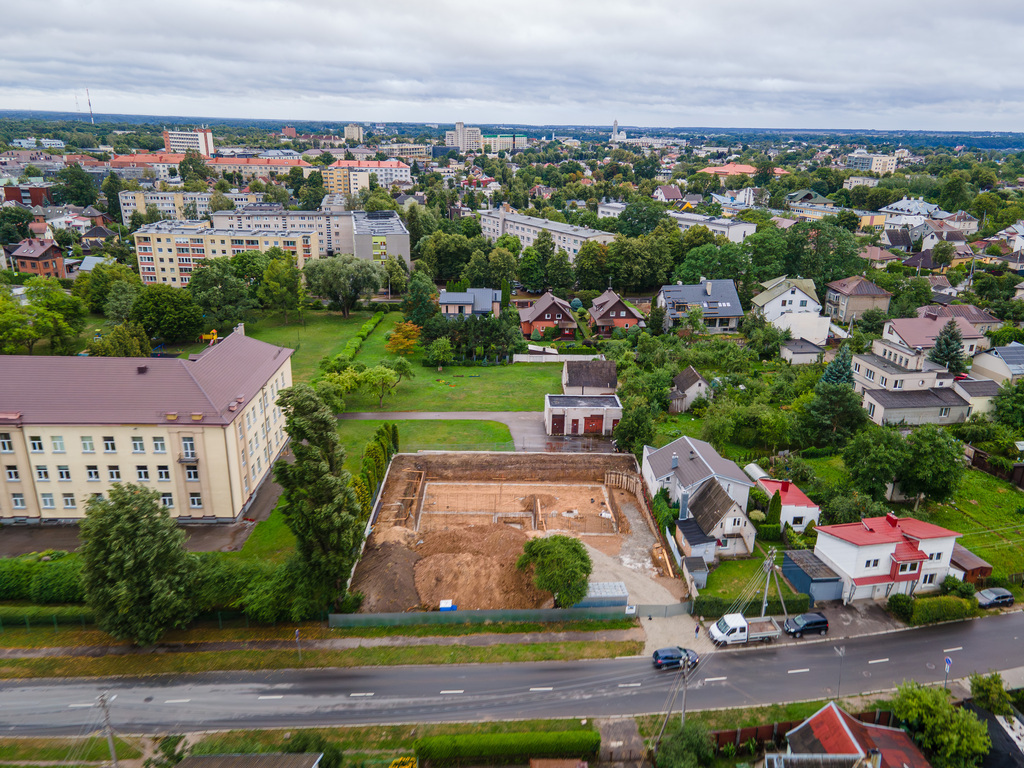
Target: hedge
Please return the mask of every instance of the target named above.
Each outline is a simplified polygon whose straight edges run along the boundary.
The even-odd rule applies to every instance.
[[[79,603],[85,601],[81,585],[81,564],[79,556],[53,550],[40,553],[33,553],[17,557],[0,559],[0,601],[30,601],[40,604]]]
[[[914,605],[914,599],[910,596],[902,593],[898,593],[890,596],[887,603],[887,610],[896,618],[906,623],[910,622],[912,617]]]
[[[945,621],[962,620],[973,615],[976,607],[973,600],[967,600],[949,595],[915,599],[910,624],[917,625]]]
[[[718,618],[729,612],[734,601],[732,598],[724,598],[711,595],[700,595],[694,600],[693,614],[707,618]],[[809,596],[804,594],[786,596],[785,601],[785,612],[781,601],[776,597],[769,597],[767,606],[766,615],[774,615],[786,613],[797,614],[806,612],[809,608]],[[750,600],[742,613],[748,617],[759,616],[761,611],[761,599]]]
[[[348,341],[342,351],[335,356],[334,360],[341,362],[351,362],[355,357],[361,347],[363,342],[384,318],[385,312],[376,312],[373,316],[362,325],[353,338]]]
[[[781,527],[777,524],[762,523],[757,529],[757,537],[764,541],[771,541],[775,542],[781,540]]]
[[[557,732],[451,735],[419,738],[415,743],[415,755],[420,762],[428,761],[432,766],[456,766],[466,764],[506,764],[527,763],[532,758],[546,758],[583,759],[596,757],[600,746],[600,734],[595,731],[565,731]]]

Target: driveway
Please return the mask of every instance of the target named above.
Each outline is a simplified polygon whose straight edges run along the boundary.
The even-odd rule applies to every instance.
[[[545,450],[541,446],[547,438],[545,432],[542,412],[518,412],[462,411],[458,412],[390,411],[388,412],[367,412],[345,413],[337,415],[338,420],[383,420],[387,421],[410,420],[465,420],[496,421],[509,427],[516,451],[535,450]]]

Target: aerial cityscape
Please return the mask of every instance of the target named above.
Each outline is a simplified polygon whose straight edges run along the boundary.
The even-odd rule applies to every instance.
[[[714,768],[1024,768],[1024,134],[1016,7],[931,5],[929,14],[868,2],[817,16],[803,3],[682,9],[666,4],[468,8],[463,3],[337,8],[307,0],[242,9],[186,3],[165,12],[101,4],[80,19],[41,22],[28,6],[7,9],[0,83],[0,758],[4,766],[126,766],[136,768],[456,768],[463,766]]]

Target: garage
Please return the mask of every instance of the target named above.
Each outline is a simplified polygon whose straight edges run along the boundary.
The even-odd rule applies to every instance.
[[[603,434],[604,415],[595,415],[584,418],[584,434]]]
[[[589,396],[549,394],[545,396],[545,427],[547,435],[595,435],[608,436],[622,417],[622,407],[617,395],[595,395]]]
[[[783,576],[790,582],[797,591],[809,595],[811,608],[818,602],[842,600],[843,584],[841,577],[837,574],[810,550],[791,550],[785,552],[782,567]]]
[[[563,435],[565,432],[565,418],[564,414],[553,414],[551,419],[550,428],[550,434],[555,435]]]

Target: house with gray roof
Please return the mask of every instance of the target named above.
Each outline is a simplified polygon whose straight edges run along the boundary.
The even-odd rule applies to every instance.
[[[1006,383],[1013,384],[1024,378],[1024,344],[1017,342],[1012,342],[1006,346],[992,348],[973,357],[971,371],[972,377],[990,379],[1000,384]]]
[[[713,479],[717,480],[729,495],[742,509],[746,509],[748,495],[753,483],[736,463],[721,456],[709,443],[688,436],[684,436],[659,449],[644,446],[640,472],[652,497],[662,488],[666,489],[672,502],[679,502],[684,492],[692,497],[700,486]]]
[[[447,318],[472,315],[484,316],[488,315],[499,316],[500,312],[502,294],[500,290],[485,288],[471,288],[461,292],[441,290],[438,299],[438,303],[441,313]]]
[[[701,309],[704,324],[710,333],[732,333],[737,331],[739,322],[744,315],[734,281],[730,279],[712,280],[702,278],[698,284],[690,285],[677,284],[663,286],[654,297],[654,304],[666,309],[665,330],[678,325],[694,309]]]
[[[941,425],[965,422],[970,414],[971,403],[951,388],[934,387],[929,389],[914,390],[864,389],[863,394],[863,405],[871,420],[880,425],[892,424],[919,425],[928,423]]]
[[[617,370],[615,361],[593,360],[591,361],[570,361],[563,363],[562,386],[562,393],[566,395],[614,395],[617,388]]]
[[[669,394],[669,405],[670,413],[679,413],[686,412],[698,397],[703,397],[710,400],[713,396],[713,391],[708,381],[692,366],[689,366],[673,378],[672,385]]]
[[[722,557],[737,557],[749,555],[753,550],[756,530],[745,514],[745,508],[729,495],[724,485],[715,477],[697,487],[692,496],[684,492],[680,499],[680,510],[674,535],[684,556],[701,556],[708,564]]]

